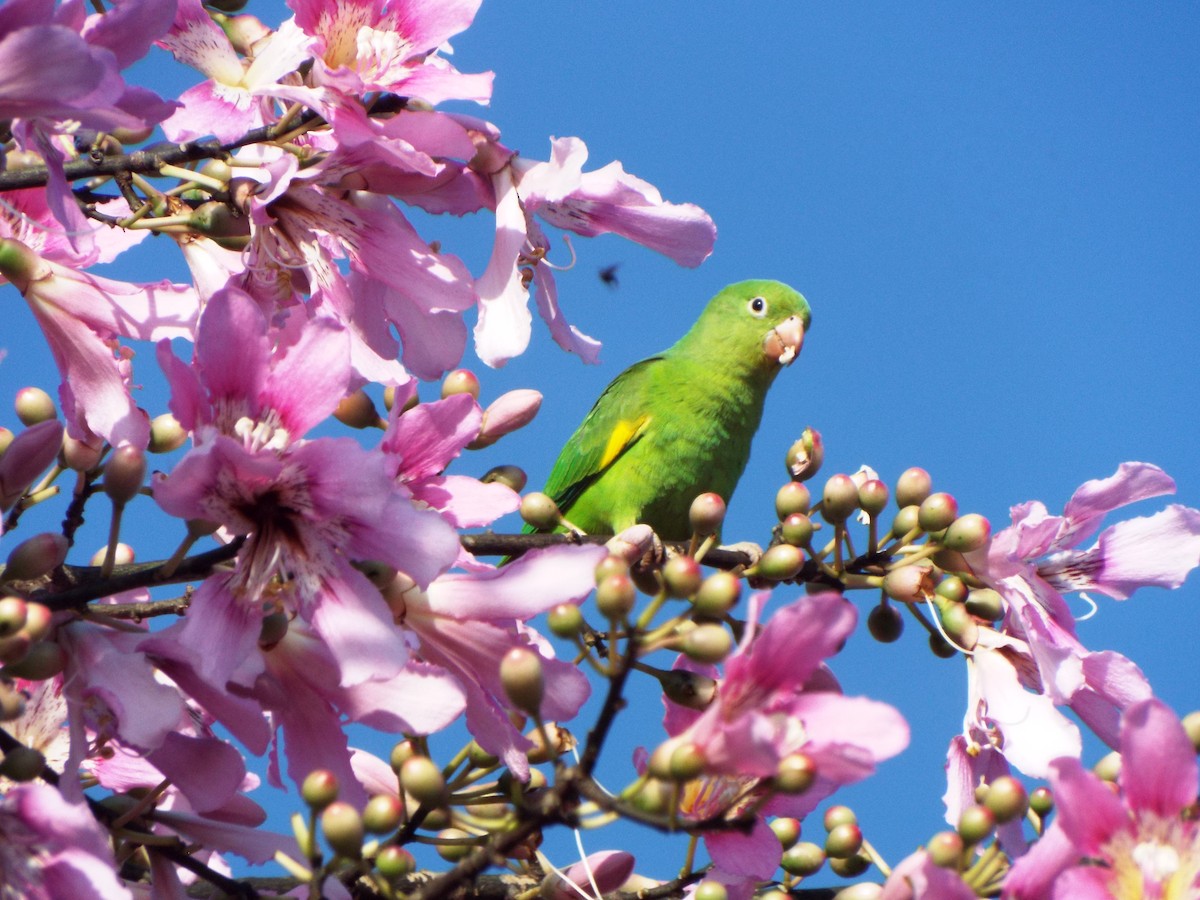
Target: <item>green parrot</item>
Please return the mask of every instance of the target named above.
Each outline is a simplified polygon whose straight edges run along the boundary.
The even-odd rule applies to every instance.
[[[715,492],[728,502],[748,461],[752,438],[760,422],[766,394],[781,368],[791,363],[799,352],[812,318],[806,298],[784,283],[768,280],[749,280],[730,285],[713,297],[691,329],[669,349],[632,365],[612,380],[560,453],[544,489],[570,523],[589,533],[615,534],[637,523],[646,523],[664,540],[685,540],[690,537],[689,510],[693,499],[703,492]]]

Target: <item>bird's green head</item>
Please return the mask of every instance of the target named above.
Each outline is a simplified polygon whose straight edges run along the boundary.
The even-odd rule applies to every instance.
[[[788,285],[774,280],[749,280],[729,285],[710,300],[700,317],[678,345],[682,352],[724,353],[735,354],[746,364],[755,370],[771,375],[792,362],[800,352],[804,338],[811,324],[811,310],[804,297]]]

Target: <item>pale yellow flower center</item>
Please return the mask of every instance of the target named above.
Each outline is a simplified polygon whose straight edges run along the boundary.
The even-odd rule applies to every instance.
[[[1200,831],[1193,822],[1162,818],[1148,814],[1138,816],[1135,829],[1119,831],[1101,850],[1111,869],[1109,884],[1111,896],[1117,900],[1200,900]]]

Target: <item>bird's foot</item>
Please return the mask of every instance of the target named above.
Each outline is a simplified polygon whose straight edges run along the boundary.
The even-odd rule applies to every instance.
[[[630,567],[641,564],[647,557],[661,559],[666,555],[661,541],[648,525],[638,524],[624,530],[608,541],[606,545],[609,554],[624,560]]]

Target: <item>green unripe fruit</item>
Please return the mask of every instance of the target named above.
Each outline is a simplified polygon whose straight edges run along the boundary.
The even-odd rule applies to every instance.
[[[994,814],[997,823],[1005,823],[1024,816],[1028,808],[1029,800],[1026,790],[1020,782],[1011,776],[1000,776],[989,785],[983,804]]]
[[[726,503],[721,496],[713,492],[708,492],[699,495],[693,500],[689,510],[689,522],[693,533],[702,537],[718,533],[726,514]]]
[[[833,900],[878,900],[883,894],[883,885],[872,882],[860,882],[842,889],[834,896]]]
[[[398,828],[403,819],[404,813],[403,806],[398,798],[389,794],[382,794],[371,797],[363,811],[363,824],[366,831],[373,834],[386,834]]]
[[[844,824],[857,824],[857,818],[853,810],[846,806],[842,805],[835,805],[828,808],[823,817],[823,824],[827,832],[831,831],[839,825]]]
[[[1052,792],[1047,787],[1038,787],[1030,794],[1030,808],[1041,817],[1045,817],[1054,807],[1054,800]]]
[[[389,881],[399,879],[415,871],[415,859],[409,851],[396,845],[389,845],[382,848],[375,857],[375,866],[380,875]]]
[[[930,494],[932,490],[932,479],[927,471],[919,467],[912,467],[903,472],[896,482],[895,493],[895,501],[898,507],[902,508],[912,505],[920,505]]]
[[[874,519],[881,513],[886,506],[889,499],[889,492],[887,486],[881,481],[877,479],[870,479],[862,484],[858,490],[858,502],[860,507]]]
[[[674,749],[670,756],[668,769],[671,780],[682,782],[690,781],[703,773],[705,769],[706,760],[702,751],[696,745],[689,742],[685,742]]]
[[[931,861],[938,867],[952,869],[957,869],[961,860],[965,846],[963,839],[956,831],[940,831],[930,839],[926,848]]]
[[[807,754],[796,752],[784,757],[778,765],[774,785],[778,791],[789,794],[799,794],[809,789],[815,781],[817,773],[815,762]]]
[[[804,513],[792,513],[782,520],[780,534],[785,543],[798,547],[804,547],[810,543],[814,530],[812,520]]]
[[[919,507],[915,505],[910,505],[900,509],[893,520],[891,531],[892,535],[897,538],[902,538],[919,527]]]
[[[633,806],[641,812],[653,815],[664,815],[670,807],[672,793],[674,789],[672,785],[665,781],[651,778],[642,783],[630,799]]]
[[[986,621],[996,621],[1004,615],[1004,602],[1002,596],[996,590],[989,588],[972,589],[967,595],[965,605],[968,612],[977,617]]]
[[[788,473],[794,481],[801,482],[810,479],[819,471],[824,459],[823,441],[819,432],[811,428],[806,428],[802,435],[789,449],[785,457],[785,465]]]
[[[928,495],[921,503],[918,512],[918,523],[925,532],[936,532],[947,528],[956,519],[958,512],[957,502],[953,496],[944,492],[940,492]]]
[[[869,613],[867,621],[868,630],[873,637],[880,642],[885,643],[895,642],[902,634],[904,625],[903,618],[895,606],[880,604]]]
[[[45,759],[42,753],[34,749],[23,746],[19,746],[6,751],[3,758],[0,762],[0,775],[16,782],[27,782],[39,777],[45,766]]]
[[[562,516],[555,501],[547,495],[541,492],[532,492],[522,496],[520,508],[520,515],[525,522],[540,530],[548,531],[557,527],[561,520]]]
[[[821,511],[823,518],[832,524],[838,524],[843,522],[858,509],[858,487],[849,476],[842,474],[835,474],[828,479],[824,487]]]
[[[662,566],[662,578],[668,596],[679,598],[687,598],[696,593],[700,587],[703,579],[703,575],[700,566],[693,557],[682,556],[673,556]]]
[[[444,399],[457,394],[466,393],[471,395],[477,401],[480,393],[480,384],[476,375],[467,369],[458,369],[450,372],[444,378],[441,389],[441,397]]]
[[[755,567],[754,573],[770,581],[784,581],[794,578],[800,571],[803,566],[804,558],[803,552],[797,547],[787,544],[777,544],[767,549]]]
[[[957,831],[967,845],[974,845],[985,840],[994,832],[996,821],[995,817],[991,810],[984,806],[976,804],[963,810],[958,823]]]
[[[722,626],[715,624],[699,624],[685,635],[681,643],[681,651],[690,659],[696,662],[715,664],[723,661],[732,649],[733,644],[731,636]]]
[[[446,784],[440,768],[427,756],[412,756],[401,765],[399,772],[400,784],[406,793],[423,806],[438,806],[443,802],[446,792]]]
[[[341,399],[333,411],[334,418],[351,428],[364,429],[376,426],[380,420],[379,414],[369,396],[361,388],[349,394]]]
[[[53,419],[57,416],[57,411],[53,400],[47,392],[40,388],[31,386],[20,389],[15,396],[14,409],[19,420],[27,427],[31,426]]]
[[[769,824],[784,850],[791,847],[799,840],[801,832],[801,823],[797,819],[790,817],[781,817],[773,819]]]
[[[341,857],[355,859],[361,856],[364,828],[362,818],[354,807],[343,801],[335,801],[323,809],[320,818],[322,831],[327,842],[336,854]]]
[[[103,489],[116,505],[127,503],[137,495],[145,479],[147,468],[147,464],[144,451],[131,445],[123,445],[112,452],[104,467]]]
[[[399,773],[401,768],[406,761],[416,755],[417,751],[410,740],[401,741],[394,745],[391,751],[389,763],[394,772]]]
[[[579,634],[583,625],[583,615],[577,605],[570,603],[561,603],[552,608],[548,613],[547,624],[552,633],[561,638],[572,638]]]
[[[955,519],[948,527],[942,541],[943,546],[954,551],[965,553],[980,549],[988,542],[991,532],[990,522],[984,517],[976,513],[969,513]]]
[[[542,661],[539,654],[525,647],[514,647],[505,654],[500,663],[500,680],[508,698],[516,709],[535,717],[539,715],[545,691]]]
[[[14,596],[0,597],[0,637],[5,637],[17,633],[25,626],[27,615],[27,605],[24,599]]]
[[[597,586],[608,576],[617,574],[624,575],[628,575],[630,571],[629,565],[622,558],[612,555],[608,555],[597,564],[594,575]]]
[[[1103,781],[1116,783],[1121,772],[1122,762],[1119,752],[1112,751],[1100,759],[1093,767],[1094,774]]]
[[[804,485],[793,481],[785,484],[778,490],[775,501],[775,506],[778,518],[782,520],[795,513],[807,513],[811,506],[811,495],[809,489]]]
[[[940,658],[946,659],[955,658],[958,654],[958,649],[949,643],[939,634],[934,633],[930,635],[928,641],[931,652]]]
[[[936,586],[935,593],[940,597],[953,603],[963,603],[968,594],[967,586],[959,576],[951,575],[942,579]]]
[[[524,470],[515,465],[503,464],[489,469],[480,480],[483,483],[497,483],[502,484],[519,493],[527,486],[528,477]]]
[[[498,757],[485,750],[476,742],[472,741],[468,747],[468,759],[473,767],[479,769],[488,769],[497,765],[499,761]]]
[[[863,838],[859,825],[850,823],[844,823],[836,826],[828,833],[825,843],[825,852],[828,857],[834,859],[845,859],[857,853],[862,848]]]
[[[335,775],[328,770],[318,769],[308,774],[302,783],[300,792],[302,800],[311,808],[318,811],[325,808],[336,800],[339,790],[339,784]]]
[[[169,413],[164,413],[151,420],[150,435],[148,450],[152,453],[167,453],[179,448],[186,442],[188,436],[187,432],[173,415]]]
[[[869,870],[871,864],[869,859],[861,855],[856,855],[841,859],[829,858],[830,869],[836,874],[844,878],[854,878]]]
[[[597,586],[595,594],[596,605],[602,615],[613,621],[624,620],[634,608],[637,592],[632,579],[627,574],[614,574],[603,579]]]
[[[1200,753],[1200,711],[1194,711],[1185,715],[1181,721],[1185,731],[1197,752]]]
[[[801,842],[795,844],[783,852],[780,864],[784,871],[793,876],[806,877],[819,871],[824,864],[826,858],[823,848],[815,843],[807,842]]]
[[[728,893],[725,885],[717,881],[707,880],[701,882],[697,885],[693,895],[694,900],[728,900]]]
[[[703,580],[693,600],[694,608],[697,614],[712,618],[721,618],[738,602],[741,590],[741,582],[738,577],[726,571],[717,571]]]
[[[955,644],[968,651],[974,648],[978,640],[979,625],[962,604],[952,604],[940,610],[939,615],[942,624],[947,634]]]

